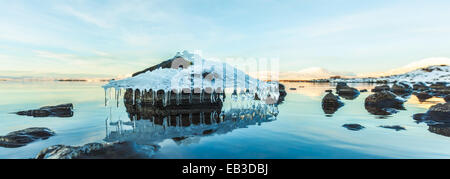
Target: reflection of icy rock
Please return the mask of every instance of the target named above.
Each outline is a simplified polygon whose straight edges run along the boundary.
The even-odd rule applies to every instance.
[[[57,145],[51,146],[41,151],[36,157],[36,159],[104,159],[137,158],[148,158],[152,155],[154,151],[158,150],[158,146],[148,145],[137,145],[132,142],[117,142],[115,143],[91,143],[81,146],[73,146]]]
[[[120,122],[122,121],[113,122],[107,121],[107,136],[104,140],[109,142],[116,141],[133,141],[139,144],[156,144],[166,139],[171,139],[180,144],[186,144],[198,142],[199,137],[212,135],[215,134],[224,134],[239,128],[246,128],[252,125],[259,125],[262,123],[276,120],[275,116],[276,115],[268,112],[267,106],[258,106],[254,108],[229,109],[220,113],[211,112],[206,108],[203,112],[195,113],[184,113],[176,114],[177,111],[172,111],[171,115],[167,116],[151,116],[151,114],[140,114],[142,120],[134,120],[127,122]],[[145,113],[152,110],[138,111]],[[196,111],[202,111],[200,108]],[[136,117],[131,118],[136,119]]]

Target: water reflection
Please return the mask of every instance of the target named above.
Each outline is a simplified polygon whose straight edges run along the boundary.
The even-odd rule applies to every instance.
[[[133,110],[129,110],[130,121],[125,122],[120,120],[116,121],[106,120],[106,136],[105,141],[111,142],[118,141],[132,141],[138,144],[157,144],[167,139],[171,139],[178,144],[184,144],[197,143],[201,137],[217,134],[226,134],[236,129],[243,128],[253,125],[261,125],[261,123],[270,122],[276,120],[276,115],[268,112],[267,106],[261,105],[250,108],[236,108],[223,111],[219,109],[211,109],[205,108],[192,110],[193,112],[186,113],[185,111],[173,110],[169,111],[170,115],[164,116],[154,115],[156,109],[152,106],[141,106]]]
[[[104,140],[108,142],[121,141],[132,141],[137,144],[146,145],[155,145],[167,139],[171,139],[178,144],[186,144],[195,143],[199,141],[201,137],[217,134],[224,134],[240,128],[246,128],[251,125],[257,125],[275,120],[278,113],[278,104],[267,104],[263,101],[254,99],[246,93],[221,95],[215,94],[210,96],[206,96],[202,94],[181,94],[177,96],[156,97],[161,95],[153,94],[147,95],[148,91],[144,95],[134,94],[128,89],[123,98],[123,102],[128,118],[127,122],[110,116],[106,121],[106,136]],[[212,99],[210,100],[201,100],[203,99]]]

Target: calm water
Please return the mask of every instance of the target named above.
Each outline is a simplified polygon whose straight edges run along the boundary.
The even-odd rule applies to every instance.
[[[429,132],[427,124],[417,124],[412,118],[413,114],[426,112],[429,106],[444,101],[435,97],[425,102],[419,102],[415,96],[411,96],[405,105],[406,109],[390,116],[375,116],[366,111],[364,107],[364,100],[370,93],[363,93],[354,100],[342,100],[346,104],[331,116],[325,115],[321,107],[321,99],[325,94],[324,90],[334,88],[327,84],[286,83],[287,89],[294,87],[298,90],[289,90],[284,103],[278,106],[279,114],[276,119],[260,122],[250,122],[243,124],[234,123],[224,127],[223,131],[218,131],[208,135],[194,135],[181,142],[173,140],[171,134],[161,133],[156,136],[146,136],[150,143],[158,145],[160,149],[151,157],[156,158],[450,158],[450,137]],[[103,142],[111,134],[104,120],[108,117],[109,111],[104,105],[104,91],[101,87],[102,83],[64,82],[0,82],[0,135],[4,135],[10,132],[30,127],[47,127],[55,131],[57,135],[45,140],[35,142],[19,148],[0,148],[0,158],[28,158],[33,157],[41,150],[49,146],[57,144],[74,145],[81,145],[92,142]],[[70,118],[58,118],[54,117],[38,118],[14,115],[9,113],[24,110],[33,109],[47,105],[54,105],[64,103],[74,103],[74,116]],[[341,126],[349,123],[357,123],[367,127],[359,131],[351,131]],[[407,129],[399,131],[377,127],[381,125],[399,125]],[[362,84],[349,84],[359,89],[370,89],[374,86]],[[127,121],[127,114],[122,107],[119,112],[122,120]],[[195,129],[189,129],[188,133],[195,133]]]

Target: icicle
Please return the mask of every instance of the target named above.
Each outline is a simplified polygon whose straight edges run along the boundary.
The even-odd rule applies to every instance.
[[[107,90],[105,87],[104,89],[105,97],[104,95],[105,101],[105,108],[107,105]]]
[[[168,90],[167,94],[168,92],[168,96],[167,105],[170,105],[171,103],[171,97],[172,93],[171,90]]]
[[[189,121],[190,125],[193,125],[192,117],[192,113],[189,113]]]
[[[155,100],[157,100],[157,91],[156,90],[152,90],[152,104],[155,105]]]
[[[203,89],[199,89],[201,90],[200,95],[200,100],[199,98],[201,104],[203,101],[203,97],[204,93],[203,95]]]
[[[192,88],[189,94],[189,103],[192,104],[192,92],[193,94]]]
[[[132,89],[132,102],[133,100],[132,104],[135,105],[135,91],[136,90]]]

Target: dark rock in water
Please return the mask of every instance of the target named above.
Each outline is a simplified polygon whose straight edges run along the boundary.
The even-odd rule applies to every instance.
[[[399,97],[393,93],[388,91],[380,91],[382,92],[378,92],[369,96],[365,99],[365,105],[367,106],[371,106],[381,108],[386,108],[405,109],[403,108],[403,104],[405,101],[403,98]]]
[[[322,107],[325,113],[328,114],[334,114],[338,109],[344,105],[340,100],[338,96],[333,95],[332,93],[328,93],[322,100]]]
[[[139,145],[133,142],[118,142],[114,143],[90,143],[83,146],[71,146],[59,145],[51,146],[43,150],[34,158],[39,159],[132,159],[149,158],[153,153],[159,149],[159,147],[154,145]]]
[[[450,102],[450,95],[446,95],[444,98],[444,99],[446,102]]]
[[[447,124],[441,124],[429,125],[429,126],[428,130],[433,133],[444,136],[450,137],[450,124],[446,123]]]
[[[373,89],[370,91],[374,92],[389,91],[390,91],[390,87],[387,85],[380,85],[382,86],[377,86]]]
[[[437,83],[433,83],[430,87],[432,89],[443,89],[447,88],[447,83],[445,82],[435,82]]]
[[[359,124],[345,124],[341,127],[344,127],[348,129],[348,130],[357,131],[358,131],[365,128],[365,127]]]
[[[55,133],[51,130],[47,128],[43,128],[36,127],[32,128],[29,128],[17,131],[11,132],[4,136],[0,136],[0,147],[13,148],[21,147],[40,139],[43,140],[47,139],[50,137],[55,135]]]
[[[341,82],[339,82],[336,87],[336,93],[340,95],[341,97],[341,95],[345,95],[349,97],[351,96],[352,97],[359,95],[359,91],[357,89],[350,87],[345,83]]]
[[[393,92],[397,94],[411,93],[413,88],[408,83],[404,82],[398,82],[394,84],[391,89],[392,91]]]
[[[366,89],[361,89],[360,92],[368,92],[368,90]]]
[[[450,122],[450,103],[448,102],[443,104],[442,103],[438,104],[435,105],[430,107],[426,114],[429,116],[430,120],[446,122]]]
[[[290,90],[298,90],[295,88],[290,88]]]
[[[332,90],[325,90],[325,92],[332,93]]]
[[[286,96],[287,96],[287,91],[286,93],[285,86],[283,84],[279,83],[279,89],[278,87],[279,93],[279,97],[277,103],[278,104],[284,103],[282,102],[284,101]]]
[[[412,93],[419,99],[420,102],[426,101],[428,99],[432,98],[433,96],[426,92],[418,92],[420,93],[414,92],[416,93]]]
[[[430,89],[426,83],[422,82],[417,82],[419,83],[415,83],[413,86],[413,90],[420,91],[424,91]]]
[[[378,126],[382,128],[393,129],[397,131],[406,130],[404,127],[396,125],[392,126],[391,126],[381,125],[383,126]]]
[[[45,106],[38,109],[32,110],[22,111],[16,112],[16,114],[21,115],[31,116],[36,117],[72,117],[73,115],[73,104],[69,103],[67,104],[63,104],[55,106]]]
[[[419,121],[419,122],[424,121],[430,121],[439,122],[450,123],[450,103],[449,102],[442,104],[442,103],[431,106],[427,112],[425,113],[421,113],[415,114],[413,115],[413,119]]]
[[[393,114],[397,112],[397,110],[404,110],[403,103],[406,101],[393,93],[389,91],[382,91],[376,93],[369,96],[365,99],[365,107],[368,112],[375,115],[388,115]]]

